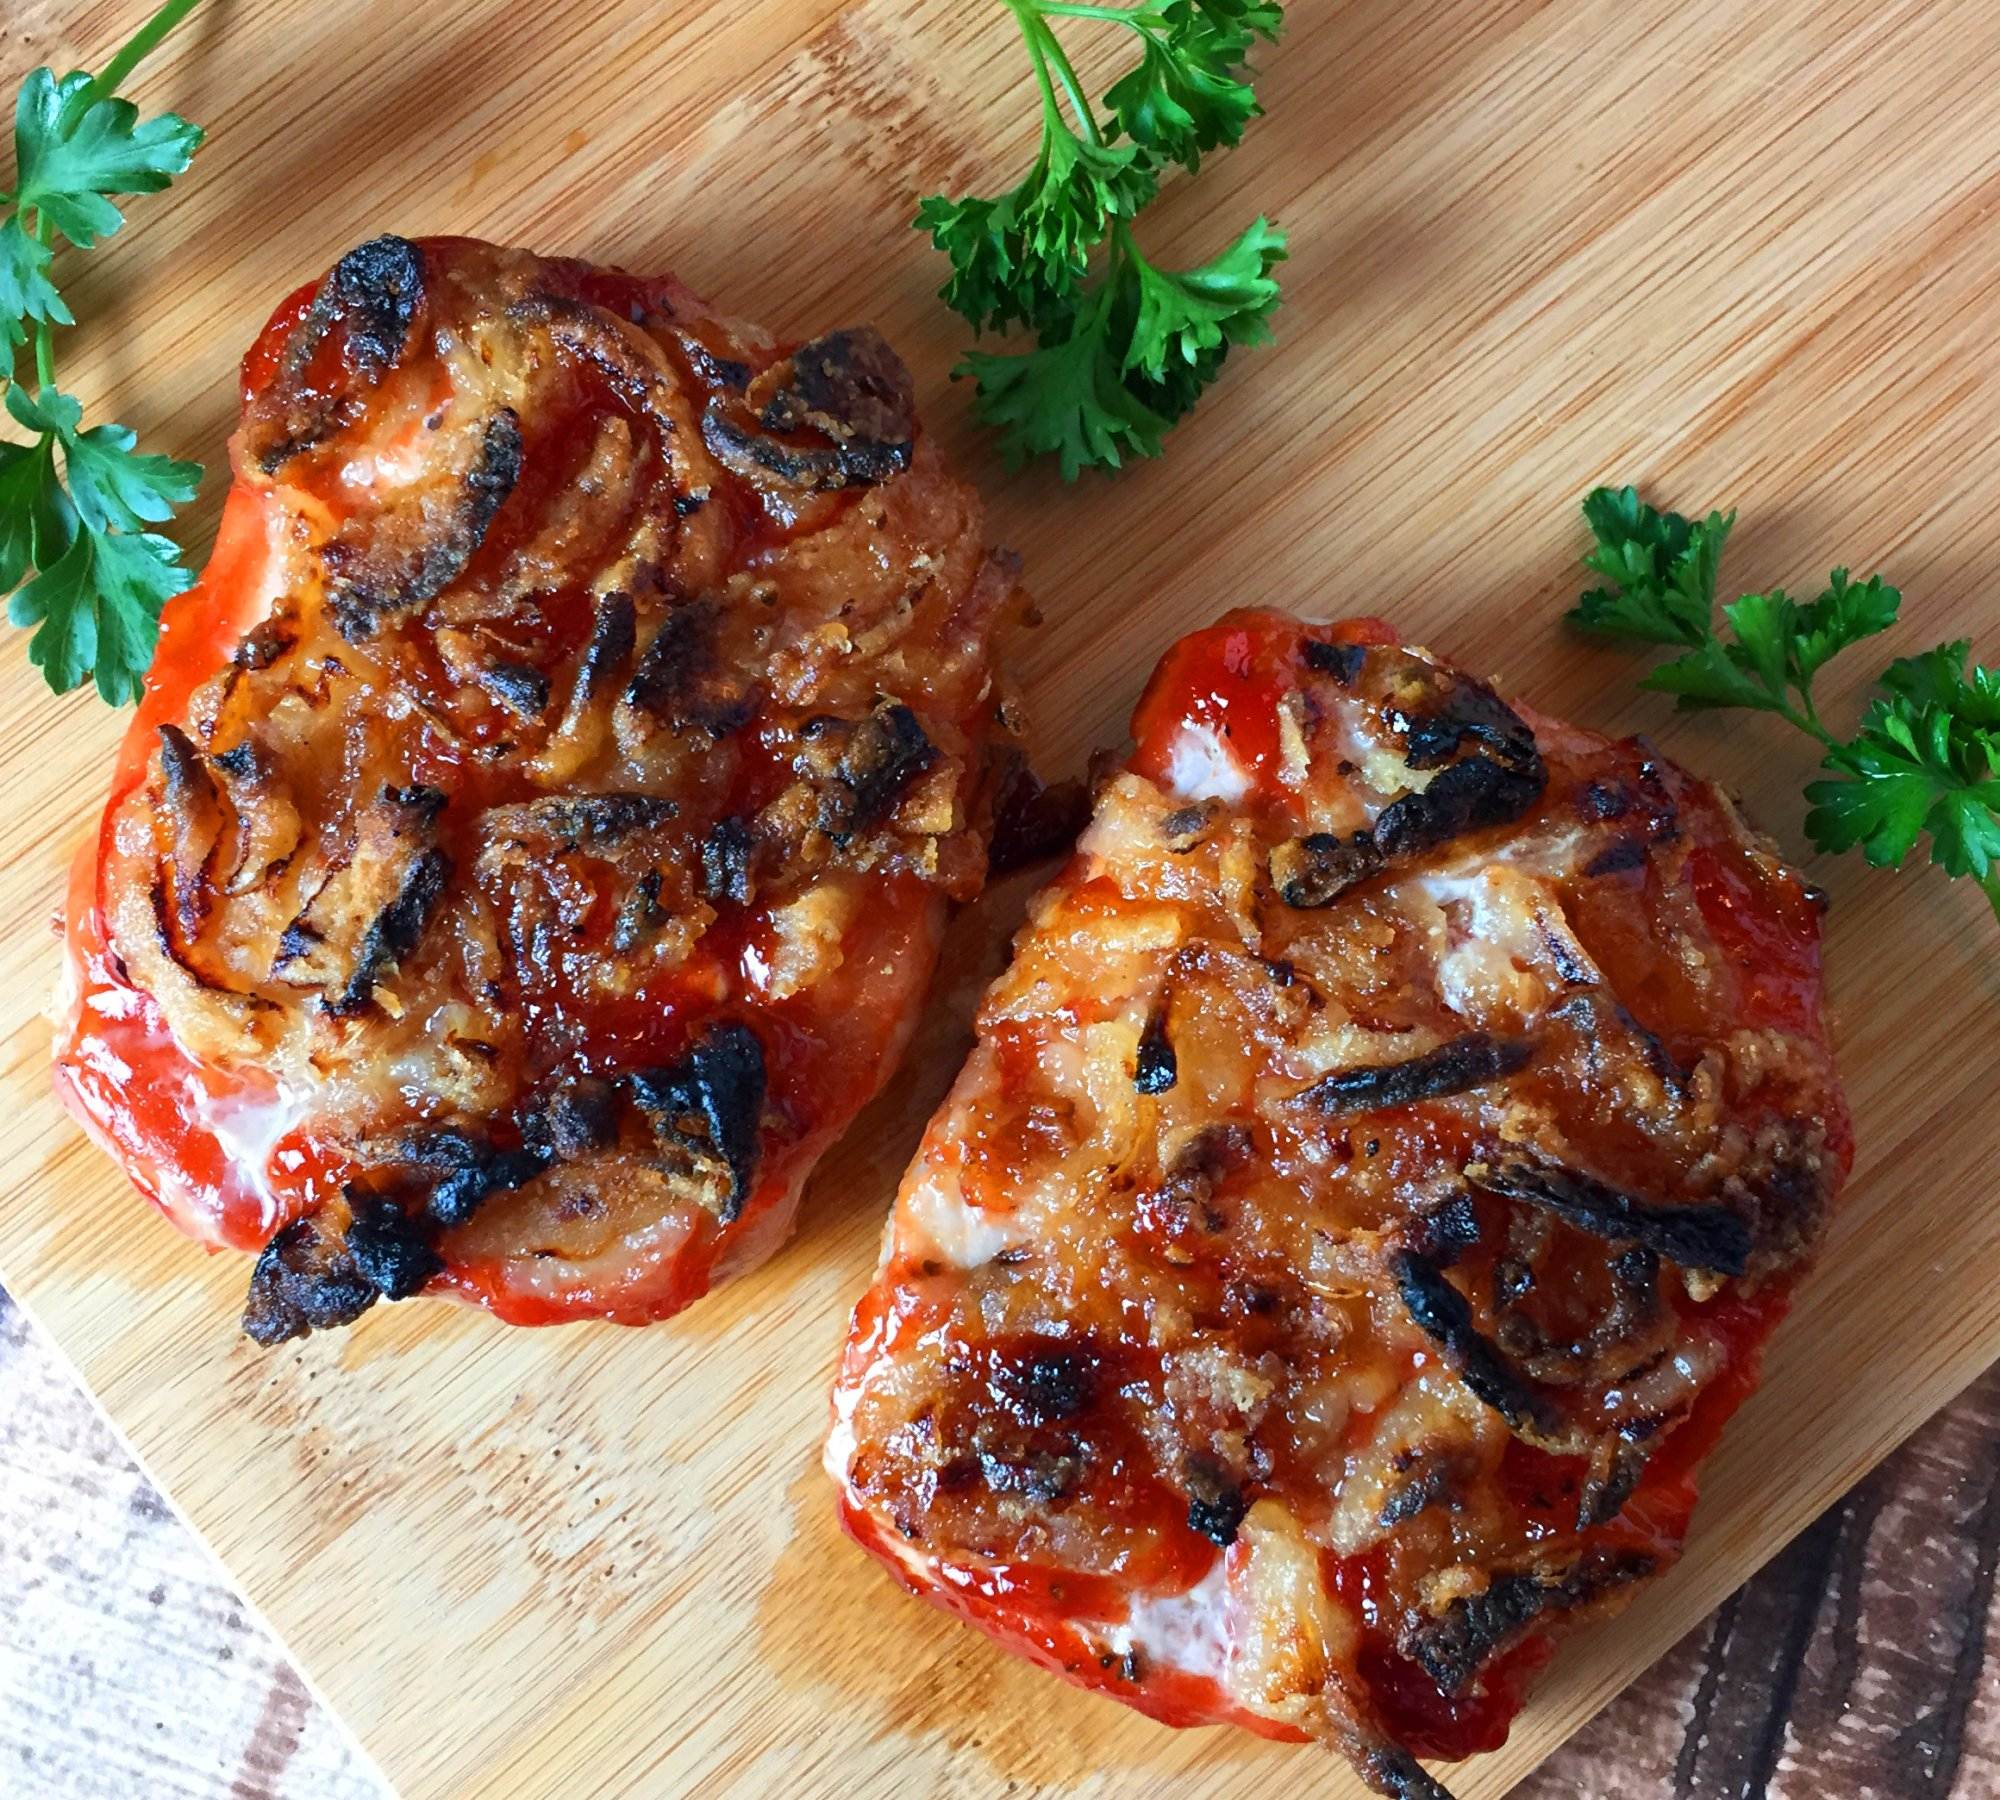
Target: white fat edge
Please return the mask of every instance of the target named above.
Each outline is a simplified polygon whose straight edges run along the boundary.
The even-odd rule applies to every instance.
[[[962,1271],[978,1268],[1004,1253],[1027,1243],[1031,1235],[1023,1206],[1002,1213],[974,1206],[965,1196],[955,1168],[927,1159],[913,1174],[897,1204],[897,1237],[906,1252],[918,1245],[935,1260]]]
[[[1182,1594],[1166,1596],[1135,1595],[1124,1620],[1096,1627],[1114,1655],[1136,1652],[1147,1664],[1157,1664],[1221,1683],[1231,1654],[1227,1557],[1219,1552],[1201,1580]]]
[[[1251,774],[1217,731],[1202,723],[1182,722],[1172,740],[1167,761],[1167,788],[1177,798],[1188,803],[1218,798],[1231,806],[1242,803],[1254,786]]]
[[[196,1112],[200,1125],[219,1143],[242,1184],[259,1198],[262,1225],[269,1231],[278,1228],[281,1211],[270,1180],[270,1163],[277,1145],[311,1110],[304,1094],[281,1086],[271,1094],[215,1096],[196,1084]]]
[[[1530,1013],[1547,1000],[1550,992],[1577,985],[1601,985],[1603,977],[1570,928],[1559,903],[1540,874],[1513,865],[1504,855],[1468,872],[1434,872],[1410,878],[1406,890],[1437,909],[1446,941],[1436,957],[1438,991],[1447,1006],[1463,1017],[1478,1019],[1503,1006]]]

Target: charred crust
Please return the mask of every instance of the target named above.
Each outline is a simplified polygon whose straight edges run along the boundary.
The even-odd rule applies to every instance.
[[[1234,1542],[1248,1506],[1242,1490],[1223,1469],[1206,1457],[1190,1456],[1183,1471],[1183,1481],[1188,1501],[1187,1523],[1190,1529],[1224,1549]]]
[[[1343,687],[1352,687],[1366,661],[1367,648],[1359,644],[1330,642],[1308,637],[1302,647],[1303,659],[1308,669],[1329,676]]]
[[[539,841],[560,853],[608,848],[637,832],[652,830],[675,818],[678,808],[671,799],[642,792],[615,792],[552,795],[487,813],[485,827],[496,838]]]
[[[571,1161],[608,1146],[616,1140],[619,1109],[618,1087],[611,1081],[600,1077],[576,1076],[562,1083],[550,1096],[544,1109],[524,1129],[524,1139],[552,1161]]]
[[[1451,1499],[1460,1471],[1450,1457],[1432,1456],[1419,1461],[1413,1474],[1391,1494],[1376,1515],[1376,1523],[1384,1531],[1417,1517],[1434,1505]]]
[[[377,981],[392,966],[415,949],[448,882],[453,863],[443,850],[433,847],[422,851],[411,864],[397,894],[363,932],[350,979],[341,991],[327,1002],[328,1011],[338,1015],[356,1012],[369,1004]]]
[[[1549,1407],[1512,1368],[1496,1344],[1479,1332],[1467,1301],[1432,1261],[1407,1248],[1392,1249],[1387,1263],[1404,1306],[1415,1324],[1437,1345],[1447,1362],[1476,1397],[1499,1414],[1517,1434],[1550,1435],[1555,1424]]]
[[[805,721],[799,732],[801,747],[794,760],[795,771],[814,783],[818,797],[816,824],[841,847],[878,824],[894,810],[909,782],[935,762],[937,754],[915,713],[902,703],[884,702],[862,720],[850,721],[822,715]]]
[[[713,601],[698,600],[671,608],[642,654],[623,698],[626,704],[675,731],[700,728],[719,740],[746,724],[752,710],[747,690],[726,671],[720,655],[721,613]]]
[[[915,391],[908,369],[880,333],[870,326],[833,331],[800,347],[790,358],[789,379],[781,381],[758,415],[765,431],[788,432],[812,428],[844,446],[864,446],[898,453],[906,465],[915,431]]]
[[[254,672],[269,668],[294,647],[297,641],[296,628],[289,620],[277,617],[268,617],[251,628],[239,642],[232,659],[236,668]]]
[[[1069,849],[1089,816],[1089,796],[1082,782],[1066,781],[1044,786],[1019,749],[1006,750],[994,780],[993,823],[988,860],[989,875],[997,877],[1062,854]]]
[[[320,551],[327,575],[327,608],[339,632],[352,643],[367,640],[384,620],[428,604],[465,570],[518,479],[523,451],[519,419],[512,409],[502,408],[488,418],[471,468],[466,472],[457,504],[433,524],[428,518],[411,527],[415,541],[399,543],[387,522],[375,520],[361,540],[337,538]]]
[[[592,630],[580,662],[576,682],[574,703],[593,701],[607,691],[632,654],[636,641],[636,608],[629,593],[617,589],[603,595],[598,602]]]
[[[1189,854],[1203,840],[1219,809],[1219,803],[1212,801],[1190,803],[1175,809],[1162,819],[1160,830],[1170,852],[1177,855]]]
[[[1096,1375],[1091,1357],[1077,1352],[1049,1350],[1016,1360],[997,1360],[990,1381],[996,1397],[1018,1421],[1031,1427],[1072,1419],[1088,1410],[1096,1398]]]
[[[1635,838],[1619,837],[1595,854],[1582,870],[1583,876],[1594,878],[1627,871],[1643,866],[1649,857],[1646,846]]]
[[[752,375],[749,365],[741,361],[720,356],[691,334],[680,333],[678,339],[691,370],[706,386],[732,393],[741,393],[748,385]]]
[[[1481,1239],[1481,1227],[1471,1195],[1461,1189],[1440,1204],[1414,1216],[1410,1229],[1410,1243],[1412,1248],[1442,1269],[1450,1267],[1468,1250],[1476,1246]]]
[[[749,1026],[737,1020],[713,1025],[693,1043],[681,1061],[671,1067],[635,1072],[629,1079],[632,1096],[660,1139],[721,1163],[728,1185],[718,1215],[724,1225],[737,1218],[751,1191],[758,1162],[767,1078],[761,1043]]]
[[[363,1274],[339,1236],[327,1231],[311,1216],[287,1224],[265,1245],[253,1268],[241,1324],[246,1336],[267,1347],[322,1330],[347,1326],[377,1301],[380,1290]]]
[[[1611,1242],[1640,1245],[1685,1269],[1739,1277],[1746,1271],[1753,1237],[1745,1221],[1726,1205],[1656,1205],[1549,1158],[1516,1153],[1467,1171],[1482,1188],[1511,1200],[1546,1210],[1580,1229]]]
[[[717,821],[701,841],[702,896],[710,902],[744,904],[751,898],[755,838],[747,821],[738,817],[726,817]]]
[[[1470,1091],[1512,1075],[1528,1063],[1534,1046],[1525,1040],[1498,1039],[1475,1031],[1414,1058],[1391,1064],[1371,1065],[1330,1073],[1294,1096],[1294,1101],[1328,1115],[1395,1108]]]
[[[718,403],[712,402],[703,414],[701,427],[705,444],[718,461],[734,473],[754,481],[760,474],[808,491],[835,491],[849,486],[880,485],[909,468],[913,447],[910,443],[880,444],[855,440],[828,447],[796,447],[741,425]]]
[[[1403,717],[1404,758],[1409,767],[1422,770],[1441,768],[1470,744],[1508,768],[1524,772],[1541,766],[1532,729],[1484,683],[1461,676],[1448,688],[1441,707]]]
[[[612,946],[620,955],[628,955],[637,950],[665,925],[671,916],[660,902],[663,880],[660,870],[655,867],[642,873],[621,901],[613,925]]]
[[[1384,857],[1371,833],[1362,830],[1344,838],[1332,833],[1314,833],[1273,846],[1269,860],[1272,880],[1283,902],[1296,909],[1322,908],[1382,868]]]
[[[345,323],[352,354],[377,369],[396,363],[404,352],[424,293],[426,271],[422,249],[406,238],[385,234],[353,248],[335,265],[314,307],[326,304]]]
[[[1177,1057],[1168,1032],[1166,1008],[1162,1005],[1154,1010],[1144,1026],[1137,1045],[1133,1078],[1133,1086],[1141,1094],[1156,1095],[1169,1091],[1176,1085],[1178,1074]]]
[[[428,1241],[420,1224],[392,1202],[378,1197],[350,1196],[352,1218],[346,1233],[347,1251],[360,1274],[385,1298],[396,1302],[419,1293],[445,1267],[444,1260]]]
[[[1546,785],[1546,772],[1538,755],[1528,767],[1510,767],[1478,753],[1444,767],[1423,791],[1406,794],[1383,808],[1374,825],[1374,844],[1384,857],[1399,858],[1429,850],[1466,833],[1513,821],[1537,803]]]
[[[483,666],[477,676],[480,686],[517,716],[526,719],[540,716],[546,709],[549,698],[549,681],[544,673],[530,665],[502,660]]]
[[[1452,1601],[1443,1613],[1399,1634],[1398,1650],[1418,1663],[1448,1697],[1464,1691],[1487,1660],[1543,1615],[1576,1610],[1616,1587],[1644,1579],[1655,1567],[1655,1558],[1642,1552],[1599,1550],[1589,1554],[1559,1574],[1517,1573],[1497,1575],[1482,1593]]]
[[[1405,1750],[1384,1746],[1368,1746],[1355,1755],[1355,1766],[1364,1781],[1388,1800],[1455,1800],[1450,1790],[1433,1777]]]
[[[466,1223],[490,1194],[521,1187],[548,1167],[549,1153],[529,1143],[502,1149],[483,1138],[451,1129],[414,1134],[404,1143],[404,1160],[434,1183],[425,1204],[425,1215],[443,1229]]]

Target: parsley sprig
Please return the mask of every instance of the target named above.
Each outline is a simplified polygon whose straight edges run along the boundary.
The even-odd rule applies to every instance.
[[[1265,342],[1280,290],[1273,271],[1286,254],[1285,235],[1260,216],[1219,255],[1191,269],[1163,270],[1143,255],[1131,226],[1174,166],[1196,173],[1205,154],[1235,144],[1260,109],[1243,63],[1257,39],[1275,40],[1283,9],[1264,0],[1146,0],[1134,5],[1082,4],[1064,0],[1005,0],[1022,32],[1041,100],[1041,140],[1029,172],[1000,197],[926,197],[914,220],[952,263],[940,296],[978,331],[1020,327],[1035,334],[1034,347],[1012,352],[970,351],[952,372],[976,383],[975,413],[998,430],[1009,463],[1052,454],[1069,480],[1086,467],[1116,469],[1127,457],[1159,455],[1165,431],[1190,411],[1217,374],[1230,347]],[[1100,121],[1050,21],[1060,18],[1112,23],[1137,36],[1141,60],[1104,93]]]
[[[1817,597],[1802,603],[1780,590],[1743,596],[1722,609],[1726,633],[1715,626],[1714,605],[1720,555],[1736,515],[1712,512],[1700,522],[1653,509],[1628,487],[1596,489],[1582,505],[1596,545],[1584,561],[1605,583],[1584,593],[1569,618],[1585,629],[1635,642],[1668,645],[1682,653],[1651,671],[1639,685],[1675,696],[1683,709],[1739,707],[1775,713],[1819,742],[1826,778],[1807,785],[1807,833],[1818,848],[1834,853],[1856,848],[1876,867],[1899,867],[1926,837],[1930,859],[1951,876],[1974,879],[2000,919],[2000,671],[1968,664],[1971,642],[1962,639],[1888,664],[1856,733],[1843,739],[1824,723],[1813,697],[1813,679],[1834,656],[1894,625],[1902,596],[1877,575],[1856,583],[1846,569],[1835,569]]]
[[[186,168],[204,133],[171,112],[144,120],[115,90],[199,0],[167,0],[97,75],[35,68],[22,84],[16,105],[14,186],[0,193],[0,369],[6,410],[31,441],[0,441],[0,594],[11,594],[7,615],[15,625],[34,628],[28,655],[58,694],[95,677],[98,692],[113,705],[136,699],[153,652],[161,606],[192,582],[175,543],[152,529],[195,496],[200,466],[137,451],[135,433],[119,424],[83,425],[81,403],[56,385],[54,331],[75,321],[52,277],[55,238],[87,251],[120,228],[125,219],[112,197],[159,191]],[[32,377],[17,367],[21,351],[32,343]]]

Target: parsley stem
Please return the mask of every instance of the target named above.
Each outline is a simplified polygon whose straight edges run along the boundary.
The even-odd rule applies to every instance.
[[[1008,0],[1033,48],[1038,42],[1037,59],[1039,64],[1045,57],[1047,68],[1063,88],[1084,137],[1094,146],[1101,146],[1104,140],[1080,80],[1054,32],[1040,15],[1043,9],[1037,0]]]
[[[56,384],[53,347],[53,326],[47,318],[37,318],[35,330],[34,351],[38,387],[44,391],[54,390]],[[46,214],[37,210],[34,238],[39,245],[46,247],[52,242],[53,226]]]
[[[1083,0],[1031,0],[1035,11],[1044,16],[1057,16],[1122,23],[1145,36],[1145,28],[1134,15],[1134,10],[1126,7],[1083,3]]]
[[[1997,920],[2000,920],[2000,863],[1990,867],[1988,872],[1984,877],[1978,878],[1978,884],[1986,896]]]
[[[166,0],[112,58],[79,97],[83,106],[114,95],[136,66],[199,4],[199,0]]]

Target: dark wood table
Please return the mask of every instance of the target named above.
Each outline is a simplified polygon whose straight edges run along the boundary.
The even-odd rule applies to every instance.
[[[1519,1788],[1515,1800],[1985,1800],[2000,1794],[2000,1615],[1993,1590],[2000,1553],[2000,1368],[1994,1369],[1825,1515]],[[385,1786],[336,1721],[318,1705],[220,1570],[154,1491],[55,1354],[0,1290],[0,1793],[44,1800],[384,1800]]]

